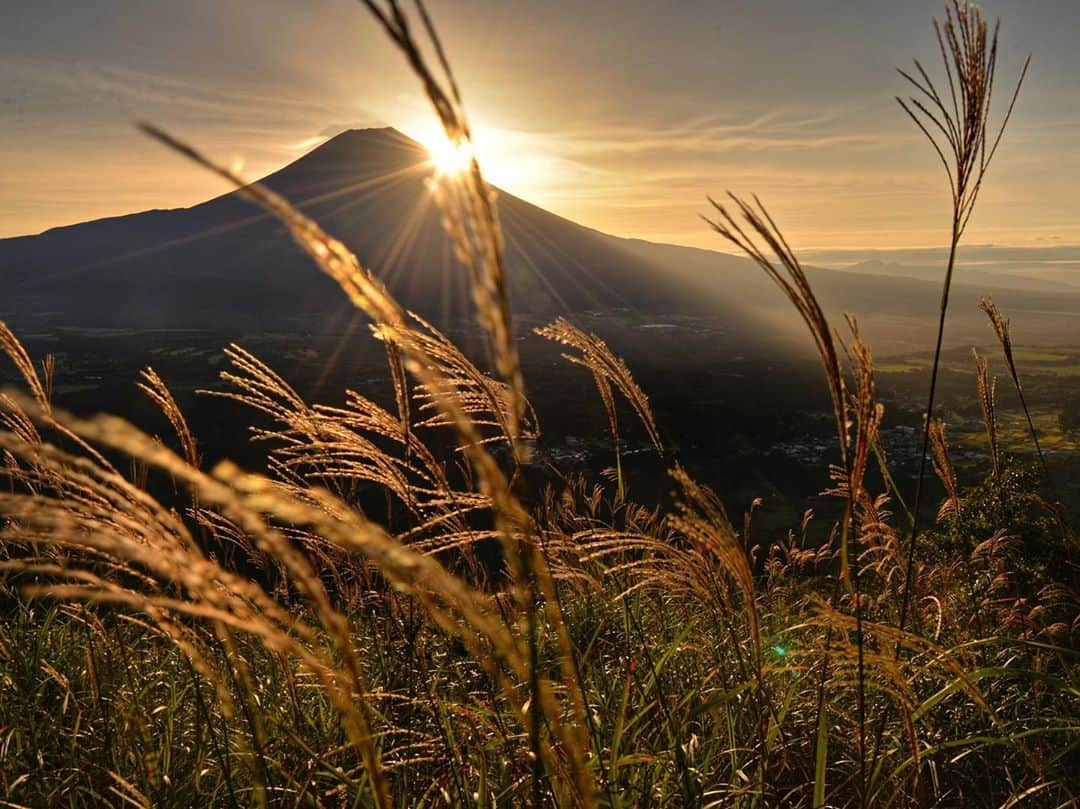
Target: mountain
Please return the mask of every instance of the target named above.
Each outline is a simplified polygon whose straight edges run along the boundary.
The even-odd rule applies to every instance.
[[[0,316],[19,324],[119,328],[206,328],[301,333],[342,331],[355,314],[334,284],[316,269],[280,224],[234,192],[188,208],[150,211],[53,229],[39,235],[0,240]],[[806,347],[803,328],[778,290],[749,261],[721,253],[618,238],[579,225],[500,191],[499,210],[505,234],[511,303],[518,315],[542,317],[571,312],[622,313],[647,319],[672,316],[712,319],[747,345],[788,344]],[[466,317],[470,300],[463,271],[456,264],[425,180],[431,171],[425,149],[395,129],[346,130],[263,180],[352,248],[365,266],[375,269],[401,303],[446,327]],[[937,281],[816,269],[810,272],[814,287],[830,312],[856,311],[885,349],[921,348],[930,341],[938,293]],[[971,311],[957,315],[956,335],[988,335],[974,308],[979,293],[993,292],[1009,313],[1038,326],[1025,340],[1080,343],[1080,294],[959,286],[956,298]]]
[[[321,275],[280,224],[234,192],[190,208],[152,211],[54,229],[37,236],[0,240],[0,266],[6,293],[2,309],[21,318],[31,313],[62,322],[101,327],[195,326],[239,319],[266,330],[305,328],[350,310],[336,286]],[[468,290],[441,225],[441,217],[424,182],[430,173],[427,154],[420,145],[393,129],[348,130],[262,181],[350,246],[365,265],[375,269],[402,303],[444,323],[467,314]],[[561,218],[505,193],[498,200],[507,242],[507,268],[512,300],[517,311],[539,314],[619,307],[648,311],[709,311],[687,285],[659,283],[657,268],[615,239]]]
[[[981,265],[972,267],[970,261],[966,261],[964,275],[967,283],[991,288],[1024,290],[1029,291],[1058,291],[1074,294],[1080,293],[1080,286],[1060,280],[1033,275],[1022,275],[1017,272],[1011,272],[989,269]],[[935,281],[939,279],[941,272],[942,260],[923,264],[908,264],[875,258],[870,258],[843,268],[850,272],[866,275],[873,275],[918,278],[922,280]]]
[[[932,279],[808,267],[806,271],[813,290],[835,327],[841,325],[844,312],[857,315],[862,332],[878,355],[933,350],[940,307],[942,267]],[[987,284],[981,276],[970,278],[962,264],[957,269],[952,287],[945,345],[951,347],[990,344],[995,339],[978,304],[983,296],[991,295],[1013,322],[1014,339],[1025,344],[1080,346],[1080,293],[1067,289],[1028,288],[1013,284],[998,286]],[[779,345],[795,349],[808,347],[809,335],[780,291],[747,262],[708,250],[631,240],[624,240],[639,257],[657,266],[678,268],[679,275],[703,284],[709,278],[720,293],[736,300],[742,314],[751,321],[751,334],[779,337]]]

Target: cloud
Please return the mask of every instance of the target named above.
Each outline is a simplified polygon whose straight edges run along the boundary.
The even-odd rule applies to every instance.
[[[731,151],[798,150],[829,149],[837,147],[867,146],[885,149],[899,140],[913,140],[909,134],[891,135],[853,125],[852,116],[841,112],[803,114],[790,110],[771,112],[748,121],[721,122],[715,117],[695,120],[682,125],[665,127],[620,124],[554,133],[566,153],[581,156],[609,155],[630,156],[655,152],[682,155],[713,155]]]

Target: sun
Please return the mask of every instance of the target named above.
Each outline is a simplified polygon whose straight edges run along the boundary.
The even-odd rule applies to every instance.
[[[444,133],[440,132],[435,136],[428,138],[424,144],[431,158],[431,163],[437,175],[450,178],[461,176],[469,170],[475,157],[475,152],[471,143],[467,140],[452,141]]]
[[[426,150],[429,158],[427,164],[437,179],[448,180],[461,177],[472,169],[474,160],[479,165],[486,181],[504,191],[527,198],[538,204],[544,201],[545,193],[566,179],[568,163],[553,154],[550,137],[485,124],[474,120],[472,124],[472,140],[452,141],[434,116],[424,115],[407,119],[402,128],[406,134],[421,144]]]

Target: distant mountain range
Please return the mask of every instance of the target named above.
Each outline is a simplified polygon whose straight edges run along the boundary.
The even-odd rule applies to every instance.
[[[1080,292],[1080,245],[1048,243],[1032,246],[1020,247],[989,244],[963,244],[960,253],[960,267],[966,283],[987,287],[1070,292]],[[809,262],[861,273],[905,276],[937,281],[947,257],[944,248],[902,248],[810,250],[805,256]]]
[[[52,229],[39,235],[0,240],[0,315],[21,327],[75,326],[101,328],[223,328],[303,333],[341,331],[354,314],[335,285],[316,270],[281,225],[234,192],[189,208],[151,211]],[[537,317],[585,311],[654,317],[713,318],[749,344],[799,336],[802,329],[787,301],[749,261],[722,253],[618,238],[579,225],[503,192],[499,194],[499,210],[505,233],[511,302],[516,313]],[[467,317],[469,294],[424,181],[431,171],[425,149],[395,129],[346,130],[262,181],[297,205],[352,248],[364,264],[376,270],[404,305],[446,326]],[[937,279],[880,262],[857,273],[817,269],[810,274],[816,290],[829,310],[857,312],[880,349],[895,350],[928,346],[939,293]],[[957,287],[953,335],[960,339],[989,337],[974,306],[980,293],[993,293],[1001,306],[1029,329],[1020,340],[1080,345],[1080,289],[1024,289],[1012,279],[993,288]]]

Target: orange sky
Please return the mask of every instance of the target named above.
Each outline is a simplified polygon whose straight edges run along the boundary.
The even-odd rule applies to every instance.
[[[698,218],[707,194],[758,193],[796,244],[804,249],[932,246],[944,242],[948,203],[940,165],[891,97],[905,88],[893,69],[916,55],[930,62],[936,53],[928,21],[940,4],[782,0],[658,3],[607,0],[590,3],[441,0],[430,4],[456,66],[493,181],[545,208],[609,233],[708,247],[718,244]],[[224,160],[243,160],[246,174],[255,178],[291,161],[342,127],[390,124],[422,139],[431,122],[415,81],[357,3],[346,0],[246,0],[161,4],[116,0],[87,4],[51,0],[8,11],[0,38],[0,237],[31,233],[56,225],[150,208],[188,205],[223,191],[223,186],[134,132],[132,120],[152,120]],[[1013,77],[1026,51],[1034,51],[1034,68],[968,234],[972,242],[1020,245],[1080,244],[1080,170],[1075,129],[1080,113],[1079,62],[1070,33],[1080,28],[1080,5],[1069,2],[1001,2],[986,5],[1003,19],[1002,83]]]

